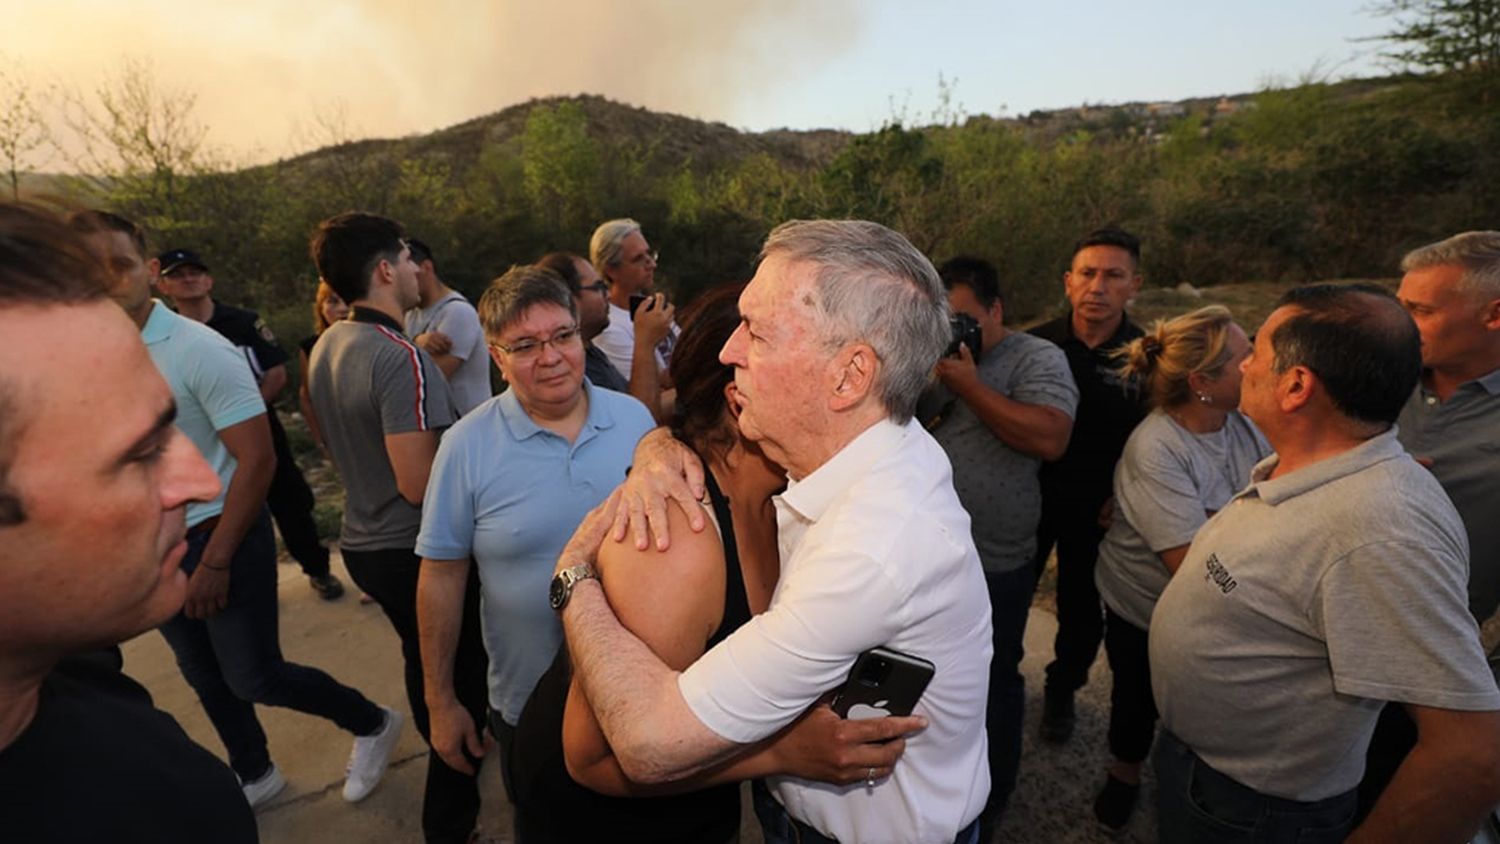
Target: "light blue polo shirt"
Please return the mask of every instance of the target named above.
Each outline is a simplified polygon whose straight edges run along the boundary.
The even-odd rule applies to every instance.
[[[533,422],[511,390],[492,398],[465,414],[444,436],[435,457],[424,501],[416,552],[425,559],[476,559],[482,589],[481,610],[484,637],[489,659],[489,704],[514,725],[538,679],[551,663],[563,638],[560,624],[548,601],[548,588],[559,553],[589,510],[598,505],[624,478],[638,439],[655,425],[647,409],[631,396],[593,387],[583,382],[589,406],[584,425],[573,443]]]
[[[213,329],[171,311],[158,300],[153,300],[153,307],[141,335],[156,366],[172,390],[178,408],[175,424],[195,445],[219,477],[223,489],[213,501],[189,503],[185,514],[188,528],[222,513],[225,493],[238,464],[218,436],[219,431],[267,412],[266,407],[244,358],[229,341]]]

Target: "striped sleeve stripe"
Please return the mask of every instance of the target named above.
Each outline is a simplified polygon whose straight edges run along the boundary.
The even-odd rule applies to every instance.
[[[400,346],[406,353],[412,367],[416,389],[415,412],[419,431],[428,431],[430,427],[425,408],[427,389],[424,371],[417,348],[404,336],[384,326],[376,325],[375,328],[388,338]]]

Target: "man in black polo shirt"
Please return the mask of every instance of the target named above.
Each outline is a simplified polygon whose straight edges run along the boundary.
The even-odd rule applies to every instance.
[[[1058,744],[1070,738],[1074,727],[1074,693],[1085,684],[1102,638],[1103,613],[1093,571],[1108,517],[1100,518],[1112,494],[1113,471],[1130,434],[1144,413],[1139,394],[1122,381],[1113,352],[1143,332],[1125,314],[1125,305],[1141,287],[1139,239],[1121,229],[1105,228],[1091,232],[1076,244],[1070,268],[1063,277],[1070,308],[1067,314],[1030,331],[1062,347],[1080,394],[1069,447],[1059,460],[1044,464],[1041,470],[1042,508],[1035,561],[1039,572],[1056,543],[1058,562],[1056,597],[1058,622],[1054,660],[1046,669],[1042,738]]]
[[[209,501],[220,493],[219,478],[174,424],[176,405],[130,318],[104,294],[114,286],[109,273],[79,236],[50,214],[23,206],[0,204],[0,376],[0,831],[0,839],[31,842],[130,841],[251,843],[257,840],[254,816],[230,768],[193,742],[170,716],[154,707],[147,690],[120,672],[117,652],[103,659],[99,651],[168,621],[184,605],[185,508],[189,501]]]
[[[231,341],[241,351],[252,371],[267,407],[277,465],[267,496],[268,507],[290,555],[297,560],[316,592],[325,600],[335,600],[343,594],[342,584],[330,570],[328,550],[319,541],[313,513],[315,498],[291,454],[287,436],[271,404],[287,383],[286,356],[268,327],[255,312],[215,301],[210,295],[214,281],[204,261],[195,253],[185,249],[172,249],[157,257],[162,267],[157,285],[181,315],[205,324]]]

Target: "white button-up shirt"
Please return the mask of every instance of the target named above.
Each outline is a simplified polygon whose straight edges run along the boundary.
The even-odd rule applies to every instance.
[[[711,650],[681,676],[679,683],[686,702],[703,724],[732,742],[749,743],[767,737],[795,719],[822,694],[843,684],[857,655],[878,645],[932,661],[937,671],[914,712],[929,718],[929,728],[911,737],[892,776],[872,787],[863,784],[841,787],[790,778],[770,778],[770,788],[792,816],[843,842],[948,842],[982,810],[989,788],[984,721],[988,671],[992,648],[990,606],[967,515],[953,490],[950,464],[944,452],[918,424],[883,421],[869,428],[822,466],[776,498],[782,571],[769,608]]]

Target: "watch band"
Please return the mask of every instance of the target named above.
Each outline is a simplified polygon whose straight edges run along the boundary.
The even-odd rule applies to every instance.
[[[589,564],[578,564],[564,569],[556,574],[551,584],[549,592],[549,599],[553,610],[561,611],[566,606],[577,583],[587,579],[598,579],[597,572]]]

